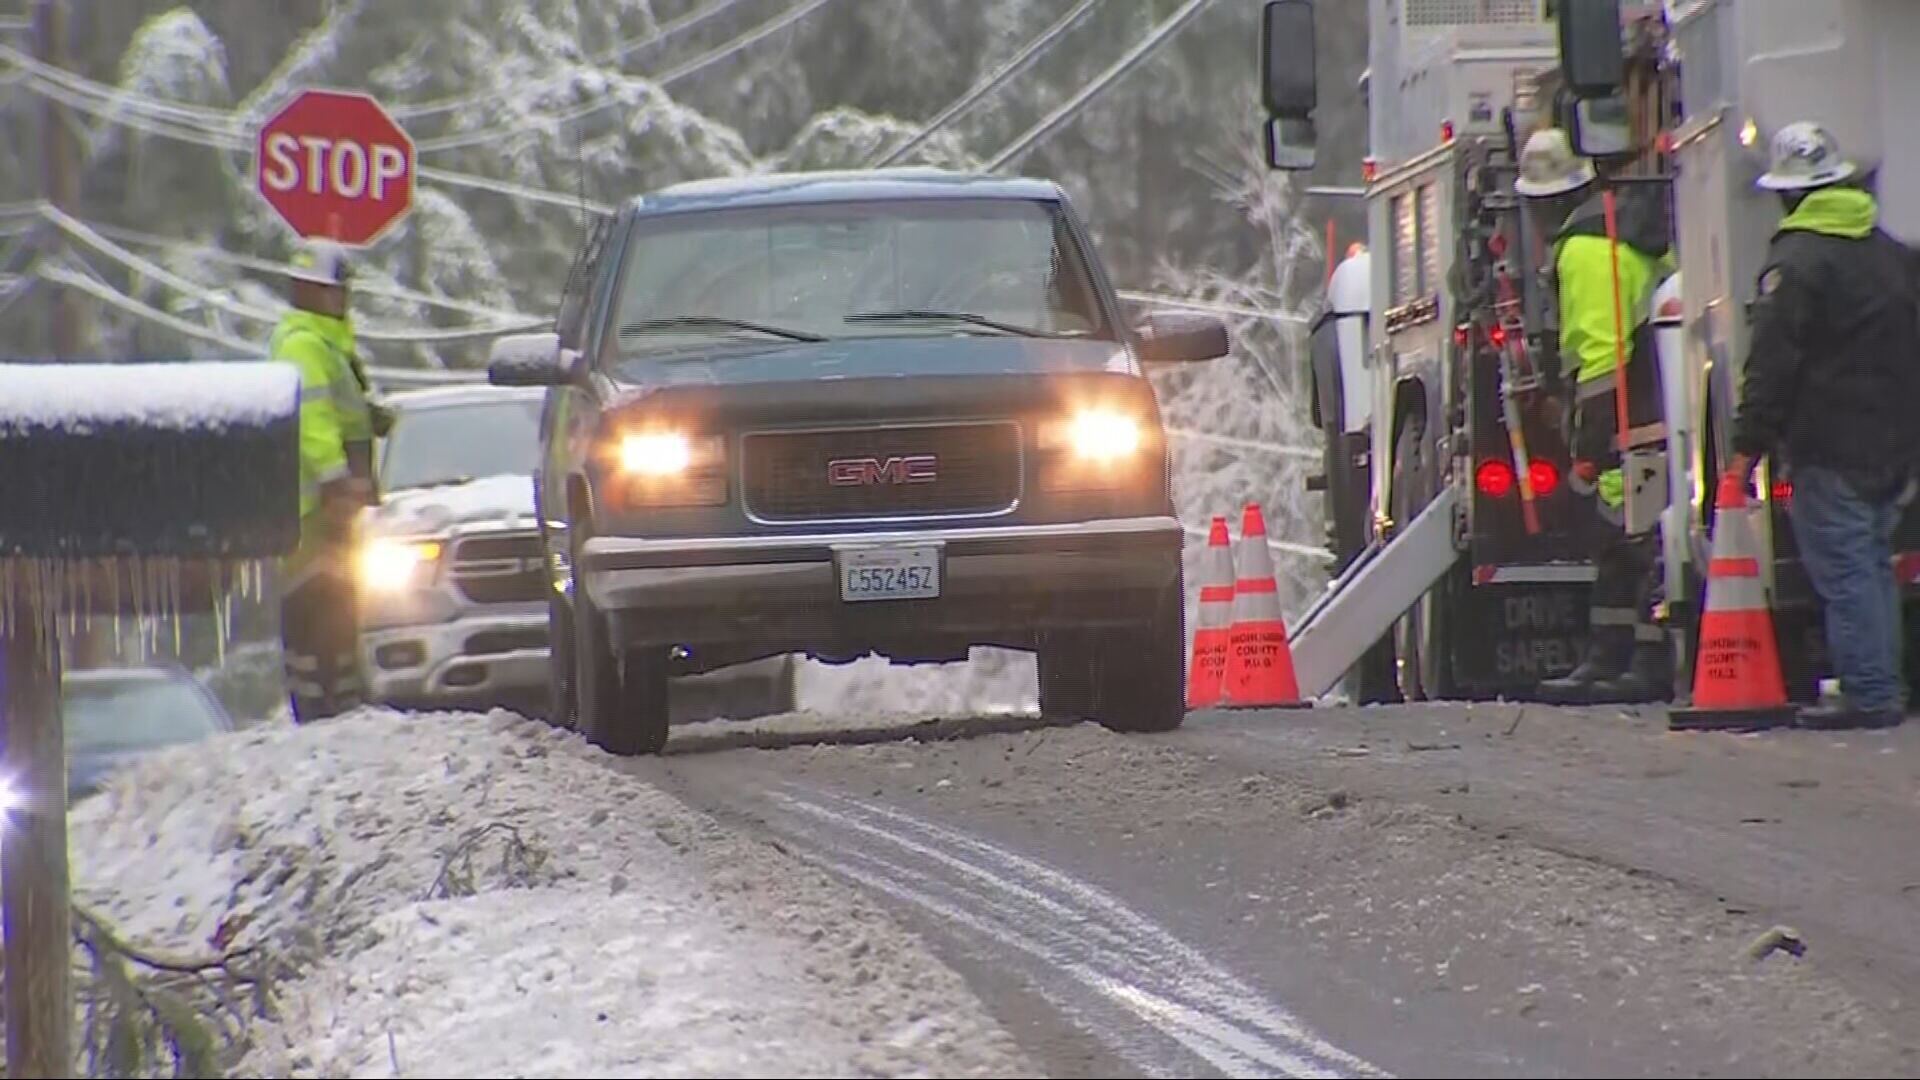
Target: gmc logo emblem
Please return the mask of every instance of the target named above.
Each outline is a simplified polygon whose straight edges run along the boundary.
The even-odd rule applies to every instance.
[[[892,485],[933,483],[937,478],[937,456],[929,454],[918,454],[881,459],[872,457],[835,459],[828,462],[827,471],[830,485],[838,487]]]

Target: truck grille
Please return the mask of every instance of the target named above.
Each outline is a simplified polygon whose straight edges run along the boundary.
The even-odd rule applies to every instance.
[[[463,538],[456,542],[450,567],[450,576],[456,590],[469,601],[484,604],[540,601],[546,596],[546,576],[543,570],[541,543],[537,532],[490,534]]]
[[[743,484],[746,510],[753,516],[770,521],[865,519],[900,517],[989,515],[1010,509],[1020,496],[1022,467],[1019,427],[1010,421],[749,434],[743,439]]]

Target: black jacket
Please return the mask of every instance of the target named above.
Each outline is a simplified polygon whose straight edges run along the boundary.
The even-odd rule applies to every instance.
[[[1873,224],[1878,210],[1867,193],[1853,189],[1827,189],[1810,195],[1775,234],[1752,308],[1752,337],[1733,437],[1734,450],[1756,456],[1783,452],[1788,463],[1831,468],[1875,489],[1904,480],[1920,460],[1920,256]]]

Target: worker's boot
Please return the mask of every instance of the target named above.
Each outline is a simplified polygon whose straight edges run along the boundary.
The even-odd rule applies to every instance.
[[[1664,641],[1641,641],[1634,644],[1631,660],[1625,671],[1617,676],[1601,680],[1592,686],[1590,701],[1597,703],[1650,703],[1670,700],[1672,688],[1671,654]]]
[[[1562,677],[1542,681],[1538,687],[1538,695],[1544,701],[1555,704],[1581,704],[1596,700],[1592,695],[1596,685],[1605,680],[1618,677],[1625,671],[1633,645],[1631,626],[1597,626],[1589,634],[1585,658],[1573,671]]]

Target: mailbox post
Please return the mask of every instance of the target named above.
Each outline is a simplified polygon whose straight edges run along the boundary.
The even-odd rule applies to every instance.
[[[64,1077],[72,1074],[71,903],[67,856],[66,767],[61,716],[60,641],[64,621],[118,613],[173,617],[211,609],[241,577],[239,566],[292,552],[298,538],[297,372],[287,364],[259,363],[0,364],[0,719],[4,719],[4,822],[0,824],[0,915],[3,919],[7,1077]]]

